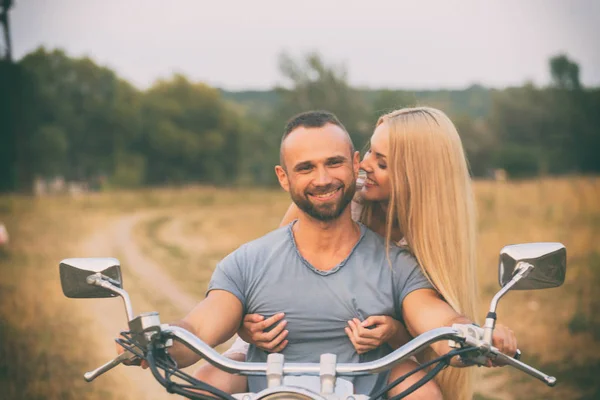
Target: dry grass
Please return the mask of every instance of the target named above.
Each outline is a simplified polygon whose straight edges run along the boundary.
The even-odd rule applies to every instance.
[[[289,203],[287,196],[278,191],[201,188],[149,190],[90,195],[76,199],[24,199],[16,197],[0,198],[0,219],[7,224],[12,237],[11,250],[0,258],[0,333],[3,337],[0,349],[0,382],[8,388],[9,398],[35,398],[108,397],[107,393],[96,392],[101,385],[84,385],[79,377],[85,367],[70,362],[81,349],[73,345],[86,335],[85,316],[62,297],[56,278],[56,262],[71,253],[75,242],[107,218],[138,211],[151,211],[150,216],[135,228],[136,241],[150,257],[166,267],[189,293],[203,293],[216,261],[239,245],[275,228]],[[600,282],[600,252],[597,244],[600,237],[600,178],[549,179],[537,182],[476,182],[476,189],[480,218],[479,274],[483,305],[487,303],[498,287],[496,268],[498,252],[505,244],[538,241],[561,241],[568,247],[568,280],[562,288],[541,291],[509,293],[500,303],[499,320],[516,330],[525,360],[558,376],[560,384],[551,390],[533,379],[505,368],[486,371],[486,382],[498,382],[498,388],[483,387],[481,398],[593,398],[600,395],[600,386],[595,378],[600,372],[600,299],[593,290]]]
[[[567,278],[564,286],[553,290],[511,292],[500,302],[499,320],[515,330],[525,354],[524,360],[560,378],[556,388],[551,389],[507,368],[500,371],[510,379],[510,388],[499,388],[513,393],[519,399],[572,398],[599,398],[600,386],[596,378],[600,373],[600,296],[593,294],[600,283],[600,251],[598,244],[600,237],[600,180],[596,178],[578,179],[549,179],[538,182],[520,182],[500,184],[481,182],[476,185],[480,217],[480,285],[482,292],[483,304],[487,304],[498,288],[496,270],[497,254],[502,246],[512,243],[540,241],[558,241],[567,245]]]
[[[217,262],[241,244],[259,237],[278,226],[281,218],[289,205],[289,197],[277,191],[261,193],[259,202],[247,203],[240,199],[236,202],[219,201],[212,205],[198,207],[178,206],[162,210],[137,227],[136,236],[138,244],[159,263],[167,268],[183,287],[192,292],[203,293]]]
[[[58,199],[37,200],[17,197],[5,197],[0,199],[0,220],[6,224],[11,235],[10,249],[0,250],[0,398],[5,399],[110,399],[127,398],[118,391],[123,383],[109,376],[103,385],[88,385],[83,381],[82,374],[90,365],[106,362],[106,356],[85,352],[96,347],[96,341],[89,331],[90,317],[85,315],[76,303],[65,298],[58,283],[58,263],[65,255],[73,251],[78,235],[89,233],[93,224],[99,222],[92,216],[87,216],[79,210],[72,210]]]

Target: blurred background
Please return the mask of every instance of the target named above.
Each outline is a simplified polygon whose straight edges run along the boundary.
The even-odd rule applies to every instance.
[[[600,399],[600,298],[596,289],[600,283],[600,79],[600,3],[593,0],[475,1],[305,1],[296,3],[270,0],[202,2],[33,0],[0,0],[0,369],[0,397],[12,399],[163,398],[168,394],[143,371],[124,367],[90,385],[80,375],[113,356],[112,336],[125,325],[118,299],[77,301],[63,298],[58,278],[58,261],[72,256],[114,256],[121,260],[136,312],[159,309],[164,322],[181,317],[202,298],[216,261],[240,245],[277,227],[290,198],[277,187],[274,172],[284,122],[297,112],[321,108],[335,113],[345,125],[358,149],[366,145],[379,115],[404,106],[429,105],[445,111],[457,126],[470,162],[479,210],[479,277],[483,310],[497,289],[496,258],[502,245],[521,242],[560,241],[568,247],[568,279],[563,287],[544,291],[510,293],[500,304],[499,319],[516,331],[525,360],[560,379],[553,390],[527,376],[503,368],[483,371],[478,383],[477,399]]]

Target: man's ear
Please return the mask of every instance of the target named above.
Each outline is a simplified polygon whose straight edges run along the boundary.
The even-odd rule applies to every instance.
[[[356,177],[358,175],[360,168],[360,155],[359,151],[355,151],[353,157],[353,169]]]
[[[278,179],[280,185],[285,191],[289,192],[289,182],[287,174],[285,170],[282,166],[276,164],[275,168],[275,172]]]

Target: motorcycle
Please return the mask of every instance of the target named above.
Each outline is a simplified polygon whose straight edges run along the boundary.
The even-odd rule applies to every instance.
[[[561,243],[530,243],[505,246],[500,252],[498,274],[501,289],[493,298],[483,327],[457,323],[450,327],[441,327],[424,333],[379,360],[362,363],[338,363],[335,354],[321,354],[320,363],[286,363],[283,354],[269,354],[266,364],[234,361],[221,355],[193,334],[183,328],[161,323],[158,312],[150,312],[134,315],[129,295],[123,288],[123,281],[119,261],[114,258],[69,258],[60,262],[59,269],[63,293],[70,298],[90,298],[121,297],[124,303],[129,329],[117,341],[126,351],[100,367],[84,374],[85,381],[90,382],[122,363],[130,365],[146,361],[153,376],[167,391],[192,399],[261,400],[288,399],[339,400],[372,400],[383,398],[389,390],[419,370],[428,369],[426,375],[392,400],[404,398],[432,379],[457,356],[467,366],[483,366],[490,360],[513,367],[551,386],[556,385],[556,378],[548,375],[519,360],[520,350],[514,358],[498,351],[491,343],[497,316],[496,311],[499,300],[510,290],[530,290],[557,287],[564,282],[566,271],[566,249]],[[182,343],[201,357],[223,371],[250,376],[264,376],[268,387],[259,393],[240,393],[231,395],[198,380],[180,370],[168,353],[175,340]],[[437,342],[448,340],[452,351],[421,365],[383,388],[367,395],[355,394],[352,382],[343,378],[384,372]]]

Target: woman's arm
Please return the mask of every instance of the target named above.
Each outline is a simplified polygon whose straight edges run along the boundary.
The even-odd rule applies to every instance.
[[[298,218],[300,214],[300,211],[294,202],[289,207],[284,216],[280,224],[280,227],[287,225]]]
[[[370,316],[362,322],[356,318],[348,322],[348,326],[346,332],[358,353],[361,354],[372,350],[386,343],[395,350],[412,339],[409,333],[402,323],[389,316]]]

